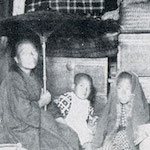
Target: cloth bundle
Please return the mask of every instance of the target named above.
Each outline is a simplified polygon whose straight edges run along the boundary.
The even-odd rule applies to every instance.
[[[104,0],[26,0],[25,9],[26,12],[28,12],[42,10],[48,10],[50,9],[55,10],[59,12],[68,13],[74,13],[85,14],[89,14],[93,15],[98,16],[101,14],[104,9]]]

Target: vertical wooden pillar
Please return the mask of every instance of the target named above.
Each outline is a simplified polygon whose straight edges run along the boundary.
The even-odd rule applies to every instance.
[[[3,18],[10,16],[11,16],[12,12],[13,2],[13,0],[0,0],[0,19]]]
[[[8,73],[10,65],[9,66],[10,60],[10,52],[6,46],[7,44],[7,37],[3,37],[5,36],[1,37],[0,38],[0,68],[1,72],[0,73],[0,84],[4,78],[5,78]],[[0,19],[2,19],[8,17],[12,15],[13,1],[14,0],[0,0]]]

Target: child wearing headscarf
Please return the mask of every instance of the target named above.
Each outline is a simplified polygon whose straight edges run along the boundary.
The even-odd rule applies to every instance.
[[[111,88],[110,94],[108,100],[108,102],[103,113],[104,113],[102,117],[99,121],[97,127],[97,131],[93,144],[94,149],[111,150],[138,150],[138,146],[137,144],[136,146],[134,141],[139,138],[138,127],[148,122],[149,120],[149,110],[148,103],[143,92],[142,88],[140,84],[137,76],[133,73],[124,71],[124,72],[119,73],[116,79]]]

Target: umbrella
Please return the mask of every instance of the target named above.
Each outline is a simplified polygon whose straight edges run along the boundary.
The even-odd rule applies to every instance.
[[[5,19],[0,20],[0,29],[1,33],[0,34],[3,35],[14,34],[14,32],[18,30],[18,26],[27,28],[33,31],[38,34],[44,35],[45,34],[51,34],[58,30],[62,29],[62,34],[69,31],[70,34],[85,36],[98,36],[101,34],[109,32],[114,32],[118,31],[119,27],[118,22],[113,20],[109,20],[103,21],[98,18],[89,17],[72,14],[68,14],[60,13],[55,11],[49,10],[50,11],[45,11],[29,12],[25,14],[9,17]]]
[[[85,38],[89,37],[92,38],[97,37],[105,33],[110,32],[114,32],[118,31],[119,25],[118,27],[118,22],[112,20],[102,21],[98,19],[96,19],[92,17],[88,17],[70,14],[65,14],[50,10],[48,11],[43,11],[31,12],[21,15],[9,17],[5,19],[0,20],[0,36],[5,35],[9,37],[13,36],[15,34],[24,34],[24,32],[29,32],[27,33],[31,34],[31,32],[36,33],[40,38],[41,43],[42,47],[43,57],[43,79],[44,91],[46,91],[46,58],[45,60],[46,54],[46,44],[48,37],[58,32],[59,32],[60,35],[65,35],[69,37],[72,36],[79,36],[79,38]]]

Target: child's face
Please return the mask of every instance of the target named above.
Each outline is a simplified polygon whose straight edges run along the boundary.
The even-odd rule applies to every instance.
[[[35,46],[31,43],[29,42],[24,42],[26,43],[22,43],[18,46],[17,53],[17,57],[16,55],[15,60],[19,65],[19,66],[25,69],[29,69],[30,70],[35,68],[37,64],[38,60],[38,53]]]
[[[121,80],[120,80],[117,86],[117,92],[118,98],[122,104],[124,104],[128,103],[131,99],[133,94],[132,93],[132,86],[129,79],[123,79]]]
[[[74,91],[77,97],[81,98],[79,99],[83,99],[83,100],[88,98],[91,92],[91,83],[86,79],[82,79],[79,81],[80,82],[76,84],[78,85],[75,85]]]

